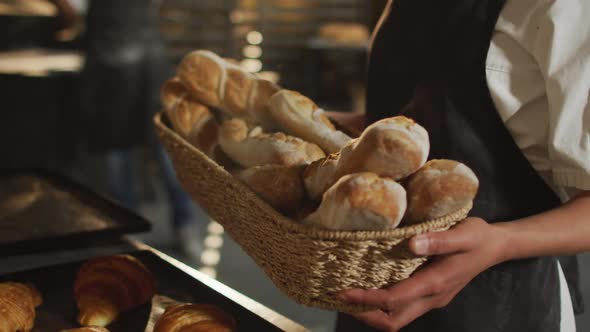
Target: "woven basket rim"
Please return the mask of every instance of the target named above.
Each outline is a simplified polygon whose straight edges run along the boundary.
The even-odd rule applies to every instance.
[[[297,233],[307,237],[319,240],[337,241],[341,240],[352,241],[406,239],[419,234],[425,233],[434,229],[438,228],[442,225],[448,225],[455,221],[462,216],[466,215],[472,207],[472,202],[458,210],[445,216],[413,225],[396,228],[391,230],[369,231],[339,231],[322,229],[303,225],[285,216],[274,209],[249,188],[233,176],[228,171],[191,144],[162,122],[163,111],[154,115],[154,123],[156,127],[172,137],[180,144],[195,154],[211,163],[211,165],[217,167],[217,170],[221,171],[234,180],[236,185],[251,193],[252,198],[272,216],[275,223],[281,227],[292,233]]]

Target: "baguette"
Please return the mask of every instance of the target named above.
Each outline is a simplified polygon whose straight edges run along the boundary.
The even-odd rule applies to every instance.
[[[316,144],[328,153],[334,153],[338,151],[352,139],[343,132],[337,130],[320,108],[308,98],[297,92],[288,90],[281,90],[271,97],[268,103],[268,107],[273,119],[278,123],[279,127],[287,133]]]
[[[260,127],[250,130],[246,122],[237,118],[224,121],[221,127],[219,135],[219,140],[220,146],[224,153],[237,163],[244,167],[251,167],[272,164],[286,166],[306,165],[325,156],[322,150],[317,146],[294,137],[288,136],[282,133],[276,133],[270,134],[264,133]]]
[[[277,85],[269,81],[263,80],[254,75],[243,70],[235,64],[221,58],[213,52],[202,50],[198,50],[190,53],[183,58],[177,69],[177,76],[186,86],[194,98],[205,105],[219,110],[231,117],[238,117],[244,119],[253,125],[260,125],[266,130],[273,130],[277,129],[276,123],[272,120],[267,108],[268,101],[273,94],[280,90]]]

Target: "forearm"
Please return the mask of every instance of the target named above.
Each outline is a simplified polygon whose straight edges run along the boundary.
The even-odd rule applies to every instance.
[[[558,208],[536,215],[510,222],[494,224],[504,234],[505,242],[502,247],[501,261],[531,257],[563,255],[573,254],[590,251],[590,192],[583,192],[574,199]]]

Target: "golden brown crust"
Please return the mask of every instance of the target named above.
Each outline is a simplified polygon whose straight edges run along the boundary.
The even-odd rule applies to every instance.
[[[306,189],[312,199],[319,200],[324,192],[339,179],[345,175],[362,172],[372,172],[384,177],[389,177],[397,181],[409,176],[420,168],[426,161],[430,147],[426,130],[407,117],[399,116],[379,121],[368,127],[359,138],[351,140],[341,149],[340,153],[331,157],[320,164],[311,165],[304,175]]]
[[[409,179],[407,187],[408,189],[408,208],[407,215],[404,222],[408,224],[413,224],[443,216],[453,212],[463,207],[473,200],[476,196],[479,184],[476,176],[468,167],[458,162],[449,160],[431,160],[420,170]]]
[[[98,326],[103,327],[109,325],[121,312],[148,302],[155,293],[155,279],[149,270],[135,257],[127,255],[110,256],[95,258],[88,261],[78,271],[74,285],[74,295],[80,312],[78,319],[81,326]]]
[[[213,114],[208,107],[200,103],[191,97],[187,89],[176,77],[167,81],[162,88],[161,97],[165,110],[174,130],[193,145],[209,156],[213,156],[217,141],[218,126]]]
[[[157,322],[154,328],[154,332],[174,332],[209,331],[235,331],[236,325],[235,320],[221,309],[213,305],[203,304],[181,304],[168,307],[164,313]],[[201,328],[208,327],[220,328],[218,330],[204,330]],[[216,323],[217,324],[203,323],[207,321]]]
[[[33,286],[20,283],[8,282],[4,282],[0,284],[0,331],[4,332],[23,331],[27,332],[33,328],[36,314],[35,308],[42,303],[41,295]]]
[[[212,107],[220,107],[222,104],[222,97],[219,92],[220,86],[223,82],[225,73],[225,69],[223,65],[223,60],[213,53],[206,51],[194,51],[185,56],[180,63],[177,69],[177,75],[189,90],[192,96],[200,102]]]
[[[80,328],[77,328],[73,329],[63,330],[60,332],[108,332],[110,331],[105,328],[101,327],[84,327]]]
[[[247,169],[239,173],[237,177],[259,195],[271,206],[281,212],[286,213],[295,212],[301,207],[304,197],[304,187],[302,177],[302,167],[298,166],[265,165]]]
[[[281,90],[273,95],[268,104],[269,110],[273,118],[281,128],[287,133],[316,144],[328,153],[333,153],[339,151],[351,138],[342,132],[336,130],[334,126],[326,116],[322,110],[311,100],[298,92],[287,90]]]
[[[375,173],[366,172],[347,175],[338,180],[324,195],[318,210],[309,216],[303,223],[334,230],[379,230],[395,228],[400,222],[406,210],[406,193],[403,187],[391,179],[378,177]]]
[[[255,84],[255,77],[248,73],[237,68],[226,68],[227,76],[225,83],[225,93],[223,97],[224,105],[225,109],[234,116],[243,117],[248,117],[247,110],[248,112],[248,104],[250,95]]]
[[[304,141],[298,138],[286,135],[282,133],[265,133],[258,127],[250,130],[246,122],[241,119],[235,118],[223,122],[219,134],[219,142],[223,152],[231,158],[237,163],[245,167],[251,167],[271,164],[289,166],[308,164],[325,156],[323,152],[318,146]]]
[[[278,125],[272,116],[268,107],[268,104],[271,97],[280,90],[279,86],[269,81],[261,79],[257,79],[256,82],[256,86],[253,90],[250,97],[249,110],[252,118],[266,130],[274,130],[278,129]]]

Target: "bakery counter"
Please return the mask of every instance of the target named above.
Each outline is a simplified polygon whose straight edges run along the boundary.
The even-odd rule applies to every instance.
[[[157,308],[156,299],[163,296],[182,302],[205,303],[214,305],[222,309],[236,320],[237,331],[309,331],[302,326],[238,292],[171,257],[141,242],[120,238],[106,242],[96,243],[88,242],[86,246],[35,254],[0,257],[0,281],[14,281],[34,284],[43,295],[43,304],[37,308],[36,327],[31,331],[53,331],[75,327],[75,316],[76,308],[72,290],[76,273],[84,262],[93,257],[126,254],[133,256],[143,263],[156,278],[156,296],[151,304],[144,305],[123,314],[109,327],[110,332],[123,331],[152,331],[153,324],[148,324]]]

